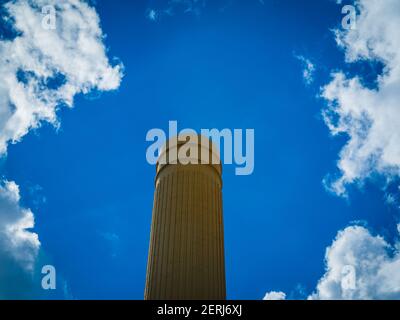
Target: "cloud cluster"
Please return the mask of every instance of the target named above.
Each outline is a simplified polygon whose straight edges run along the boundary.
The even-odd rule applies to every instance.
[[[122,75],[122,65],[110,66],[103,42],[103,37],[96,11],[85,2],[78,0],[66,0],[62,1],[50,0],[36,0],[34,1],[16,1],[8,2],[5,6],[8,13],[7,19],[12,24],[17,35],[14,39],[0,41],[0,76],[2,80],[0,84],[0,155],[5,153],[9,142],[16,143],[31,129],[37,128],[43,120],[57,125],[56,110],[61,105],[73,106],[74,96],[79,93],[86,93],[92,90],[112,90],[118,88]],[[43,22],[46,17],[42,12],[42,7],[52,5],[55,9],[55,29],[47,28]]]
[[[392,246],[383,238],[379,236],[374,236],[365,228],[361,226],[351,226],[339,232],[331,246],[327,248],[325,258],[326,268],[326,272],[317,285],[316,292],[309,297],[311,299],[400,299],[400,261],[399,242]],[[353,272],[354,280],[354,285],[346,285],[346,277],[348,277],[349,271]]]
[[[376,172],[390,178],[400,176],[400,38],[397,33],[400,28],[400,2],[396,0],[379,1],[375,0],[357,0],[356,4],[360,12],[356,21],[356,27],[352,30],[336,30],[336,39],[339,46],[344,49],[347,63],[377,61],[384,65],[383,73],[378,76],[376,87],[366,86],[361,76],[349,77],[343,72],[335,73],[331,82],[322,88],[322,97],[328,101],[329,106],[324,112],[324,118],[330,130],[333,135],[344,134],[350,139],[340,152],[338,167],[341,173],[340,177],[333,182],[328,184],[332,191],[340,195],[346,195],[346,185],[361,181]]]
[[[354,2],[358,8],[359,14],[356,21],[356,26],[351,30],[336,30],[336,42],[344,50],[347,63],[361,63],[378,62],[383,65],[383,72],[377,77],[376,85],[367,85],[365,80],[360,76],[349,77],[343,72],[335,72],[331,82],[322,88],[322,97],[328,101],[329,107],[324,112],[325,121],[333,135],[344,134],[348,136],[348,141],[341,151],[338,164],[342,176],[327,186],[338,195],[346,195],[346,186],[352,183],[360,182],[374,174],[380,174],[389,180],[399,178],[400,174],[400,38],[397,33],[400,28],[400,2],[395,0],[380,1],[376,0],[358,0]],[[395,242],[393,246],[380,236],[373,236],[365,227],[353,226],[340,231],[333,243],[326,251],[326,273],[320,280],[311,299],[400,299],[400,242]],[[344,274],[349,267],[354,274],[354,286],[349,287],[343,286]],[[389,193],[386,199],[387,203],[396,203],[396,196]]]
[[[326,249],[325,260],[326,272],[319,281],[315,291],[307,298],[311,300],[349,300],[354,299],[358,300],[379,299],[400,299],[400,243],[398,240],[393,246],[382,237],[372,235],[370,231],[362,226],[349,226],[338,233],[331,246]],[[282,300],[286,298],[286,293],[273,291],[265,295],[264,300]]]
[[[75,95],[93,90],[105,91],[118,89],[122,76],[122,65],[111,65],[107,57],[99,18],[94,8],[85,1],[79,0],[15,0],[4,4],[6,15],[2,22],[12,29],[13,36],[0,41],[0,157],[6,156],[8,144],[19,142],[30,130],[38,128],[44,121],[58,126],[57,111],[60,106],[72,107]],[[40,246],[38,235],[30,229],[34,227],[34,216],[31,210],[20,206],[19,188],[15,182],[0,180],[0,298],[8,297],[11,291],[13,297],[22,297],[15,292],[25,290],[33,271]]]
[[[361,76],[350,77],[341,71],[333,74],[331,82],[322,88],[322,96],[328,103],[328,107],[323,113],[325,121],[333,135],[344,134],[348,136],[348,141],[340,152],[338,167],[341,173],[340,177],[331,183],[327,181],[327,186],[338,195],[346,196],[346,186],[350,184],[360,182],[376,173],[385,176],[388,180],[400,177],[400,38],[397,33],[400,28],[400,2],[396,0],[381,1],[377,0],[355,0],[359,12],[355,28],[350,30],[335,30],[336,40],[339,46],[344,50],[347,63],[361,63],[378,62],[383,65],[383,72],[377,77],[376,86],[367,85]],[[363,226],[350,226],[340,231],[331,246],[327,248],[325,256],[326,271],[318,283],[315,291],[308,299],[400,299],[400,241],[396,240],[393,245],[380,236],[375,236]],[[397,196],[389,194],[386,199],[387,203],[397,203]],[[400,234],[400,225],[396,226]]]
[[[322,97],[328,101],[329,107],[324,112],[325,121],[333,135],[345,134],[350,138],[340,153],[338,165],[342,176],[328,186],[338,195],[346,195],[346,185],[359,182],[377,173],[389,179],[400,177],[400,38],[397,33],[400,28],[400,2],[395,0],[382,1],[372,0],[355,0],[359,12],[355,28],[351,30],[336,30],[336,42],[344,50],[347,63],[359,63],[378,62],[384,66],[383,71],[377,78],[375,86],[367,85],[361,76],[348,77],[344,72],[335,72],[331,82],[322,88]],[[400,243],[389,244],[383,237],[373,235],[363,226],[350,226],[339,232],[331,246],[327,248],[325,257],[326,273],[319,281],[316,289],[309,299],[400,299]],[[345,285],[349,275],[355,280],[351,286]],[[388,201],[393,201],[395,195],[389,195]]]
[[[329,107],[324,112],[325,121],[333,135],[344,134],[348,136],[348,141],[340,153],[338,164],[341,176],[327,187],[339,195],[346,195],[346,186],[350,184],[360,182],[376,173],[382,175],[388,179],[398,178],[400,174],[400,38],[397,33],[400,28],[400,2],[395,0],[382,1],[374,0],[358,0],[354,2],[358,8],[359,14],[356,21],[356,26],[351,30],[335,30],[336,40],[339,46],[344,50],[347,63],[361,63],[378,62],[383,65],[383,72],[377,77],[376,85],[368,85],[361,76],[348,77],[344,72],[334,72],[332,81],[322,88],[322,97],[328,101]],[[315,292],[309,299],[400,299],[400,245],[397,241],[393,246],[380,236],[373,236],[366,228],[359,226],[351,226],[339,232],[333,243],[326,251],[326,272],[319,282]],[[343,280],[350,269],[354,274],[354,286],[344,286]],[[387,203],[394,201],[396,196],[388,194]]]

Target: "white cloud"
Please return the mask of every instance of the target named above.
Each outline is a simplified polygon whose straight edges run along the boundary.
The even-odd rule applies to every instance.
[[[0,184],[0,282],[0,299],[26,299],[39,296],[39,284],[34,285],[34,280],[36,276],[35,268],[41,244],[37,233],[31,230],[34,226],[34,215],[30,209],[21,206],[19,188],[14,181],[2,181]]]
[[[264,300],[285,300],[286,298],[286,294],[284,292],[280,292],[272,291],[267,293],[263,299]]]
[[[27,209],[20,206],[20,198],[19,189],[15,182],[10,181],[6,181],[0,185],[0,251],[4,251],[9,254],[27,271],[32,271],[37,254],[40,246],[40,242],[37,234],[29,230],[34,227],[34,216],[30,209]]]
[[[8,2],[5,6],[9,14],[9,21],[13,22],[14,29],[18,32],[18,36],[9,41],[0,41],[0,76],[2,80],[0,84],[0,155],[5,153],[9,142],[18,142],[31,129],[38,128],[43,120],[57,125],[56,110],[62,104],[72,107],[74,96],[79,93],[86,93],[93,89],[102,90],[112,90],[118,88],[121,80],[122,65],[111,66],[106,55],[106,50],[102,42],[103,36],[99,24],[99,18],[95,10],[84,1],[76,0],[57,1],[53,0],[36,0],[34,1],[18,1]],[[56,9],[56,30],[48,30],[42,26],[43,15],[41,9],[44,5],[53,5]],[[58,86],[54,87],[49,86],[49,81],[55,81]],[[58,84],[55,78],[62,79]]]
[[[299,55],[294,56],[302,63],[303,69],[303,78],[306,84],[310,84],[314,81],[315,65],[308,59],[303,56]]]
[[[58,126],[57,111],[60,106],[65,105],[72,108],[75,95],[81,93],[85,94],[92,90],[107,91],[119,88],[122,76],[122,64],[112,66],[107,57],[99,18],[95,10],[84,1],[78,0],[29,0],[31,1],[17,0],[3,4],[7,12],[6,22],[12,26],[15,33],[14,39],[0,39],[0,157],[5,157],[9,143],[19,142],[30,130],[40,127],[43,121]],[[38,235],[30,229],[34,227],[34,215],[30,209],[23,208],[20,204],[19,188],[16,183],[8,181],[0,181],[0,298],[15,297],[25,297],[38,288],[32,289],[32,277],[40,245]],[[42,20],[45,16],[42,12],[42,7],[52,5],[56,10],[56,29],[43,28]]]
[[[148,9],[147,18],[152,21],[153,21],[157,20],[158,16],[158,14],[156,10],[152,9],[150,9],[149,11]]]
[[[397,33],[400,28],[400,2],[396,0],[379,1],[375,0],[360,0],[355,2],[360,12],[354,30],[336,30],[337,43],[345,50],[347,62],[366,61],[380,61],[384,66],[384,73],[378,77],[376,88],[367,88],[359,76],[348,77],[341,71],[335,73],[331,82],[322,88],[322,97],[328,101],[329,107],[324,112],[325,120],[332,134],[345,134],[350,138],[340,153],[338,167],[341,173],[340,177],[332,183],[328,183],[329,187],[339,195],[346,195],[346,185],[364,180],[374,173],[378,173],[388,177],[398,177],[400,172],[400,38]]]
[[[326,268],[326,272],[317,285],[316,292],[309,297],[311,299],[400,299],[400,252],[396,249],[397,245],[391,246],[385,239],[379,236],[373,236],[366,228],[359,226],[351,226],[339,232],[331,246],[327,248],[325,258]],[[344,281],[349,269],[353,269],[355,282],[353,286],[347,286]]]

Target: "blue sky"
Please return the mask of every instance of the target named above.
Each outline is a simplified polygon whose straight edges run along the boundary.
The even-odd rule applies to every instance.
[[[170,6],[161,1],[96,1],[95,8],[100,18],[110,64],[124,63],[124,75],[118,90],[75,95],[74,108],[61,107],[58,111],[59,129],[45,122],[24,136],[19,143],[9,145],[0,167],[2,176],[18,183],[21,195],[21,206],[32,209],[36,218],[34,230],[39,236],[41,247],[37,267],[45,261],[54,265],[62,282],[54,292],[46,293],[49,298],[69,297],[80,299],[143,299],[154,187],[155,168],[146,162],[146,132],[153,128],[168,129],[168,121],[176,120],[180,129],[222,128],[255,128],[255,170],[251,176],[236,176],[232,165],[223,167],[223,189],[227,291],[227,299],[262,299],[267,291],[283,291],[289,299],[302,299],[313,293],[325,270],[325,251],[339,232],[355,221],[369,229],[373,235],[382,235],[390,243],[396,240],[396,208],[387,204],[384,199],[395,183],[388,186],[379,173],[347,186],[347,197],[338,196],[324,187],[323,178],[341,176],[337,164],[340,152],[348,140],[346,133],[333,138],[320,112],[328,105],[325,99],[318,97],[323,86],[330,82],[332,70],[344,70],[348,76],[357,74],[372,87],[381,67],[374,62],[349,64],[345,62],[345,52],[337,46],[332,30],[339,27],[342,17],[341,6],[332,1],[206,1],[188,13],[185,6],[171,4],[172,14],[161,13]],[[302,75],[304,66],[297,56],[307,57],[315,66],[312,82],[308,85]],[[152,9],[160,13],[154,21],[147,16]]]

